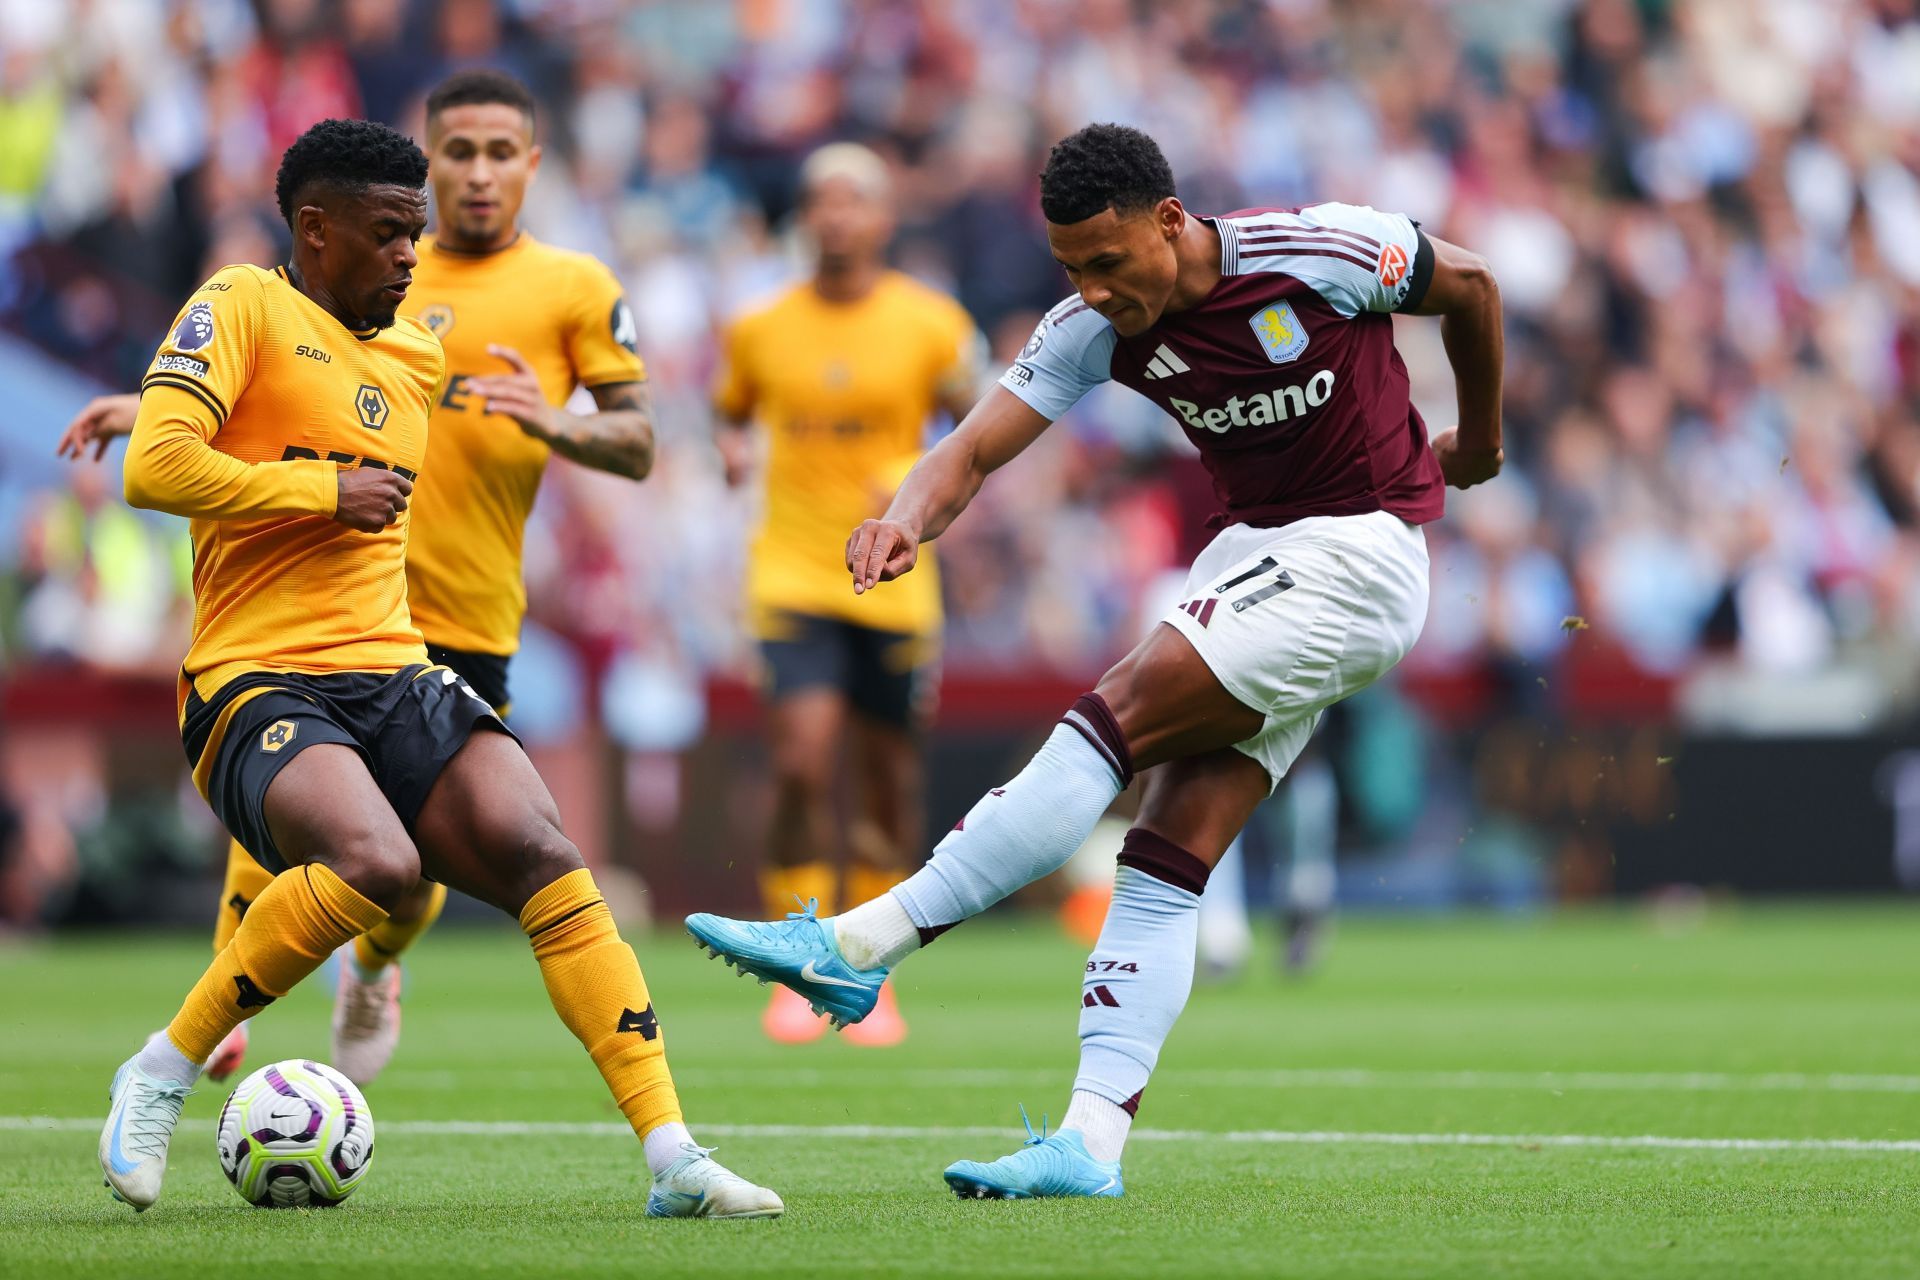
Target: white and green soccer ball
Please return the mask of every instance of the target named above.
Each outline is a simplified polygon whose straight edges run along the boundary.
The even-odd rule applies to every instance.
[[[217,1127],[217,1151],[221,1168],[243,1198],[259,1207],[322,1207],[340,1204],[363,1179],[371,1166],[374,1140],[373,1118],[363,1094],[349,1079],[331,1067],[309,1060],[288,1060],[265,1066],[240,1081],[223,1106]]]

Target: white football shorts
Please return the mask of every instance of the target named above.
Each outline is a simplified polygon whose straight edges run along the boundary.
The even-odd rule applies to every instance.
[[[1192,565],[1178,603],[1161,620],[1182,632],[1230,694],[1268,717],[1261,732],[1235,746],[1265,767],[1275,786],[1303,750],[1326,707],[1367,687],[1397,664],[1413,646],[1424,624],[1429,597],[1429,559],[1423,531],[1383,510],[1358,516],[1312,517],[1273,529],[1235,524],[1222,529]]]

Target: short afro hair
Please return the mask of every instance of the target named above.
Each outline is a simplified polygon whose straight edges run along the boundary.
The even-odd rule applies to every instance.
[[[469,105],[501,104],[518,109],[526,118],[531,129],[535,118],[535,101],[529,89],[511,74],[491,68],[476,68],[455,73],[439,83],[426,98],[426,118],[429,124],[442,112],[450,108]]]
[[[1046,220],[1056,224],[1072,224],[1093,217],[1110,207],[1120,216],[1138,212],[1176,194],[1171,168],[1154,140],[1139,129],[1117,124],[1101,123],[1088,125],[1054,145],[1040,178],[1040,202]]]
[[[282,216],[290,227],[298,196],[315,186],[336,192],[361,191],[380,184],[420,189],[426,185],[428,165],[425,155],[412,140],[383,124],[362,120],[326,119],[310,127],[284,152],[275,181],[276,197]]]

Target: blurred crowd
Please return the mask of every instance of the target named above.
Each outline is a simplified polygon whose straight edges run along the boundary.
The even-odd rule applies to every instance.
[[[536,89],[546,152],[526,220],[544,239],[597,253],[624,278],[657,394],[662,464],[643,489],[555,466],[531,534],[528,574],[551,679],[578,690],[614,686],[665,715],[684,674],[741,669],[737,584],[754,498],[724,488],[705,403],[718,324],[805,267],[789,229],[798,161],[820,142],[849,137],[878,147],[896,166],[903,211],[895,261],[958,295],[1004,359],[1068,287],[1046,250],[1035,179],[1049,142],[1090,119],[1139,124],[1166,148],[1188,206],[1207,212],[1340,198],[1398,210],[1492,260],[1508,310],[1507,475],[1451,503],[1435,532],[1435,609],[1414,665],[1429,672],[1553,667],[1578,619],[1642,670],[1678,675],[1716,662],[1781,677],[1856,663],[1897,671],[1920,646],[1920,22],[1912,0],[392,0],[0,0],[0,324],[109,386],[133,386],[178,299],[218,263],[279,260],[286,239],[270,200],[278,152],[316,118],[367,114],[417,133],[425,89],[452,68],[499,65]],[[994,482],[944,543],[951,667],[1097,669],[1142,631],[1155,577],[1190,558],[1208,497],[1186,446],[1157,409],[1109,387]],[[0,642],[14,660],[59,653],[106,665],[171,667],[184,646],[179,531],[125,511],[105,483],[43,492],[0,532]],[[1402,319],[1401,341],[1429,422],[1451,422],[1453,390],[1435,324]],[[60,422],[0,422],[50,451]]]

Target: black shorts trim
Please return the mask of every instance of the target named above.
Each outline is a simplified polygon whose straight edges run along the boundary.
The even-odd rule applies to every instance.
[[[768,696],[775,701],[807,689],[826,687],[842,692],[855,713],[889,727],[916,732],[931,718],[937,699],[939,669],[937,637],[881,630],[834,618],[784,612],[770,616],[766,630],[775,638],[764,639],[760,646]]]
[[[181,731],[197,785],[230,833],[266,868],[277,873],[288,866],[273,841],[264,812],[264,798],[276,774],[308,747],[327,742],[354,749],[409,833],[438,775],[476,729],[510,732],[500,718],[463,679],[447,667],[414,665],[393,673],[351,672],[320,675],[256,672],[233,679],[207,701],[190,687]]]

